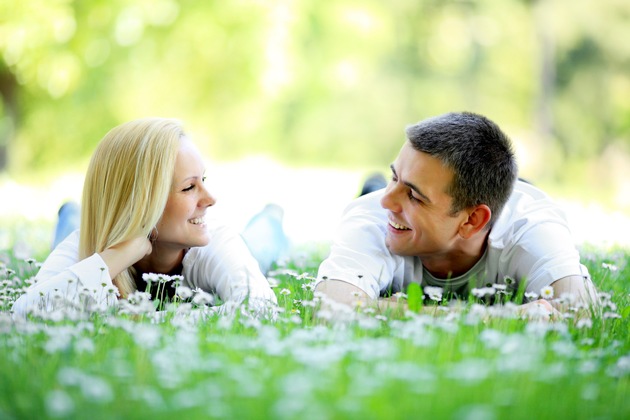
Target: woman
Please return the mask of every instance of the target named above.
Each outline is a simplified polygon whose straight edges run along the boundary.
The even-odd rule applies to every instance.
[[[123,298],[138,289],[144,291],[146,287],[142,274],[149,273],[183,276],[182,285],[215,294],[222,300],[239,303],[244,300],[276,303],[276,298],[267,281],[240,236],[229,228],[207,218],[209,209],[216,202],[204,184],[204,165],[200,154],[176,120],[152,118],[132,121],[114,128],[103,138],[92,157],[86,176],[83,191],[80,228],[58,245],[44,263],[36,277],[36,282],[15,303],[12,310],[22,316],[35,309],[52,309],[55,299],[79,303],[86,294],[99,303],[117,300],[110,299],[114,293]]]

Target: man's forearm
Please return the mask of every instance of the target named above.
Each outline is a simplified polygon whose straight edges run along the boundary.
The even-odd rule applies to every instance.
[[[347,282],[339,280],[330,279],[321,282],[317,284],[315,291],[324,294],[327,298],[339,303],[345,304],[351,306],[355,306],[358,301],[365,303],[373,301],[367,294],[367,293],[357,286]]]
[[[314,290],[323,294],[329,299],[337,303],[346,305],[353,309],[357,307],[372,307],[382,311],[390,309],[407,311],[408,307],[406,302],[395,297],[374,299],[370,298],[367,293],[357,286],[347,282],[339,280],[332,279],[320,282]]]
[[[558,280],[551,284],[554,291],[554,299],[550,301],[553,306],[559,310],[564,312],[568,309],[575,308],[582,310],[591,310],[599,308],[600,304],[596,289],[590,279],[579,276],[569,276]]]

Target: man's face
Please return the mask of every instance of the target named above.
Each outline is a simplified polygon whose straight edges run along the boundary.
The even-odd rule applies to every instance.
[[[458,234],[459,226],[468,218],[465,211],[452,216],[451,211],[452,198],[446,192],[453,177],[453,171],[446,167],[436,158],[414,149],[407,140],[392,166],[392,178],[381,201],[382,207],[388,210],[388,220],[386,243],[392,253],[405,256],[417,256],[425,258],[440,257],[448,254],[460,238]]]

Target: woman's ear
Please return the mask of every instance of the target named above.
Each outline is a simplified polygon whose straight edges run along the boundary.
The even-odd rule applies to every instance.
[[[481,204],[469,209],[463,210],[468,213],[468,217],[460,227],[459,231],[459,235],[465,239],[468,239],[485,228],[490,220],[492,214],[490,209],[487,205]]]

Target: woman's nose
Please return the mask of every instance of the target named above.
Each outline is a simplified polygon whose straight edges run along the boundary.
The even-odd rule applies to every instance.
[[[199,203],[200,207],[208,207],[213,206],[216,202],[216,200],[213,195],[209,192],[205,186],[203,188],[203,195]]]

